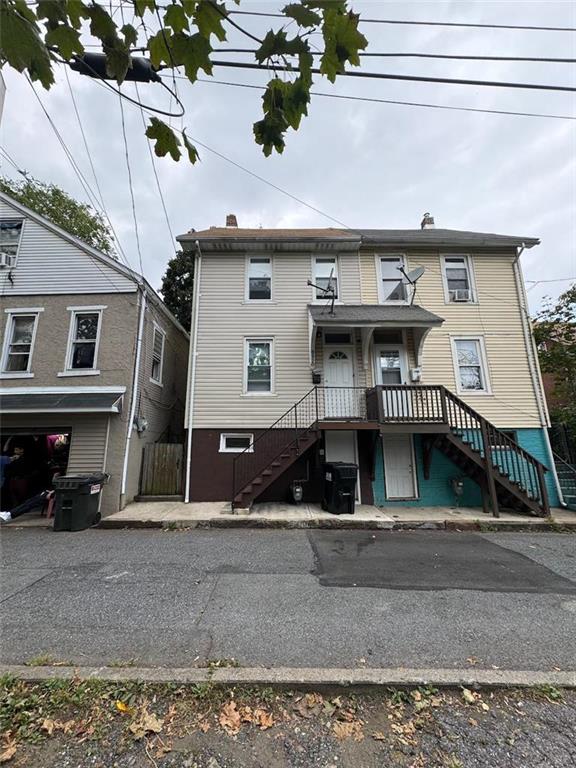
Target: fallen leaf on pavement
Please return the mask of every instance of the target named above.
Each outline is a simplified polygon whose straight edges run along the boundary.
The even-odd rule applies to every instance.
[[[304,697],[297,701],[294,707],[295,711],[303,717],[306,718],[311,718],[320,714],[323,706],[323,698],[321,695],[314,693],[307,693]]]
[[[11,760],[17,752],[17,746],[15,740],[5,741],[3,750],[0,754],[0,763],[5,763]]]
[[[130,724],[129,729],[133,734],[135,739],[141,739],[148,733],[161,733],[163,725],[163,720],[159,719],[154,713],[149,713],[145,706],[144,708],[143,706],[139,719],[134,721]]]
[[[376,731],[371,734],[372,738],[378,741],[386,741],[387,739],[386,735],[381,731]]]
[[[209,722],[206,720],[204,720],[199,723],[198,727],[201,732],[206,733],[210,730],[211,726]]]
[[[237,708],[235,701],[231,700],[222,706],[223,707],[220,713],[219,720],[220,724],[229,735],[235,735],[239,732],[241,725],[241,716]]]
[[[352,738],[356,741],[360,741],[365,737],[359,721],[345,722],[338,721],[334,723],[333,730],[335,735],[338,740],[344,740]]]
[[[51,719],[45,718],[41,725],[41,730],[45,731],[50,737],[54,730],[55,726],[55,722]]]
[[[478,726],[478,721],[475,719],[471,717],[468,721],[471,726],[476,727]]]
[[[122,701],[120,700],[116,700],[116,708],[119,712],[127,714],[132,714],[134,713],[134,709]]]
[[[263,730],[270,728],[274,725],[274,722],[272,714],[261,708],[257,708],[254,712],[254,722]]]
[[[469,704],[474,704],[476,701],[476,699],[473,692],[466,688],[462,688],[462,696],[465,702]]]
[[[481,702],[478,702],[481,708],[485,711],[489,711],[490,709],[489,705],[485,702],[483,701],[479,701]]]

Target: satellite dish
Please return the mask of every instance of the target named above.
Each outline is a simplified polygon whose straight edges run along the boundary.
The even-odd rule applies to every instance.
[[[424,267],[420,266],[410,271],[409,273],[405,274],[406,279],[412,284],[416,283],[423,275],[425,271]]]

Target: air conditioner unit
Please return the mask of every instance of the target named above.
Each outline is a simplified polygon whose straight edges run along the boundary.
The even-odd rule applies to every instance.
[[[469,289],[459,289],[450,291],[450,297],[451,301],[456,302],[469,302],[471,299],[471,293]]]
[[[10,268],[14,266],[15,262],[15,255],[0,251],[0,268]]]

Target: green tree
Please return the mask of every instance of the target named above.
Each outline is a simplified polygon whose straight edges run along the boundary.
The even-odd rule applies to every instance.
[[[548,299],[540,313],[536,316],[534,330],[536,342],[538,346],[540,363],[543,372],[553,374],[555,382],[554,396],[555,402],[552,406],[551,413],[553,421],[565,423],[576,441],[576,285],[573,285],[555,301]]]
[[[115,256],[111,233],[101,214],[88,205],[77,201],[61,188],[54,184],[48,184],[30,177],[23,181],[16,181],[7,177],[0,177],[0,190],[14,199],[93,247],[111,256]]]
[[[167,268],[162,280],[161,294],[166,305],[186,330],[190,330],[194,277],[194,261],[192,255],[180,251],[168,263]]]
[[[85,53],[85,40],[97,41],[105,58],[107,75],[121,85],[133,67],[132,53],[137,50],[139,56],[146,55],[156,71],[183,71],[191,84],[197,80],[199,71],[212,76],[213,42],[221,56],[227,36],[227,29],[234,28],[253,40],[252,64],[272,73],[262,100],[264,116],[253,125],[255,139],[267,157],[274,149],[281,154],[285,145],[285,134],[291,128],[296,131],[307,112],[314,73],[319,73],[333,83],[348,65],[359,66],[359,51],[367,47],[367,40],[358,30],[359,15],[350,10],[348,0],[301,0],[285,5],[276,27],[260,38],[245,29],[225,4],[214,0],[174,0],[170,3],[153,0],[125,0],[122,14],[107,12],[108,3],[83,0],[40,0],[34,5],[24,0],[0,0],[0,65],[7,63],[48,89],[55,83],[54,70],[57,63],[71,64]],[[193,164],[199,157],[183,130],[180,138],[173,129],[157,117],[151,117],[145,133],[154,143],[157,156],[169,154],[177,162],[184,151]],[[316,51],[320,38],[324,47],[316,70],[313,59],[313,47]],[[284,67],[286,76],[282,78],[276,75],[274,67]],[[316,43],[309,42],[314,34]]]

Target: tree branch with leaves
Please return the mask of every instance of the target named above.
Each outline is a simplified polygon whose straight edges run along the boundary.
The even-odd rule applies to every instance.
[[[107,4],[80,0],[40,0],[34,5],[27,4],[26,0],[0,0],[0,65],[8,65],[49,89],[55,84],[55,66],[77,63],[86,52],[87,39],[96,39],[105,60],[107,76],[120,86],[131,74],[134,53],[144,54],[157,72],[181,72],[193,85],[201,72],[209,76],[213,74],[213,43],[225,43],[228,28],[240,30],[258,45],[254,53],[255,62],[273,72],[262,99],[263,117],[253,124],[254,137],[267,157],[274,151],[283,153],[287,131],[299,129],[302,118],[307,115],[313,78],[313,56],[310,39],[313,34],[321,36],[323,43],[319,67],[319,73],[333,83],[348,65],[360,66],[359,52],[367,47],[367,39],[358,31],[359,15],[350,10],[348,0],[303,0],[285,5],[278,29],[270,29],[262,40],[235,22],[226,4],[211,0],[173,0],[169,3],[152,0],[124,0],[124,9],[134,9],[132,22],[119,24],[106,8]],[[179,161],[184,151],[192,164],[198,160],[198,153],[184,131],[179,136],[176,130],[157,117],[151,117],[146,130],[147,137],[153,142],[156,155]],[[273,67],[281,62],[290,68],[285,80],[275,75]],[[154,32],[150,37],[145,33],[147,28]]]

